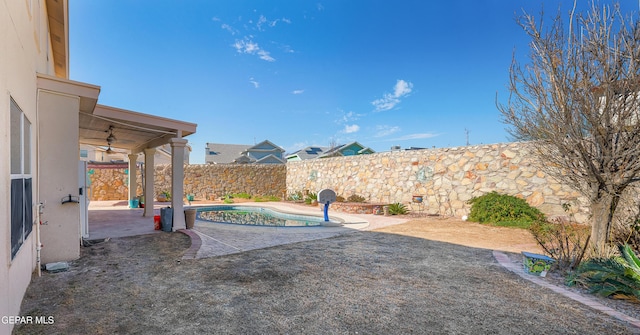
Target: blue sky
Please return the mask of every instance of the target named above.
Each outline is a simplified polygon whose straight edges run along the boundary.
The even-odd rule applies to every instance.
[[[291,152],[309,145],[327,146],[331,140],[341,144],[356,141],[377,151],[386,151],[396,144],[402,147],[448,147],[466,145],[466,128],[470,144],[507,142],[509,138],[495,105],[496,93],[500,101],[506,101],[509,65],[514,51],[520,60],[528,52],[526,34],[515,24],[515,16],[524,10],[539,13],[542,1],[511,0],[385,1],[374,0],[290,1],[220,1],[70,0],[70,79],[101,85],[100,104],[196,123],[197,133],[187,137],[193,149],[191,163],[203,163],[205,143],[253,144],[267,139]],[[544,1],[545,10],[554,14],[560,3],[565,13],[572,7],[569,1]]]

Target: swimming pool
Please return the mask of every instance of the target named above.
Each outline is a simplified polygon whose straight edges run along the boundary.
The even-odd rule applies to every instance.
[[[337,224],[334,218],[329,222],[325,222],[323,217],[317,216],[287,213],[277,211],[269,208],[249,206],[220,205],[207,207],[197,208],[197,219],[211,222],[261,226],[284,227],[307,227],[322,226],[328,223]]]

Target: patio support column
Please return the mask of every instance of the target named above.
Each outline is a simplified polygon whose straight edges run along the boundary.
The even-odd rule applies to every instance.
[[[176,231],[180,229],[186,229],[186,226],[184,214],[184,156],[185,147],[188,141],[185,139],[177,137],[179,138],[171,138],[170,143],[172,150],[171,158],[172,162],[172,179],[171,183],[172,187],[172,195],[171,199],[173,211],[173,231]]]
[[[148,148],[144,150],[145,158],[144,177],[145,181],[144,182],[145,188],[144,192],[145,202],[145,206],[143,216],[146,217],[154,217],[154,173],[155,169],[154,162],[154,157],[156,150],[155,148]]]
[[[128,186],[129,191],[128,193],[129,207],[132,208],[132,200],[134,200],[137,195],[137,154],[129,154],[128,157],[129,161],[128,166],[129,175]]]

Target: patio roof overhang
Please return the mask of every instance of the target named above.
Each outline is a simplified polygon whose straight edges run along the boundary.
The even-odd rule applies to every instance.
[[[110,146],[128,150],[132,153],[138,153],[148,148],[154,148],[169,143],[171,138],[181,138],[195,133],[197,124],[170,119],[102,105],[97,105],[91,113],[80,112],[80,143],[98,146],[107,146],[107,138],[110,134],[109,129],[112,129],[112,134],[116,138]]]
[[[80,97],[79,126],[79,143],[107,147],[107,138],[111,133],[115,138],[110,147],[128,150],[133,154],[141,152],[145,149],[157,147],[169,143],[171,138],[180,138],[196,133],[196,124],[102,105],[97,104],[100,87],[93,85],[38,73],[38,88]]]

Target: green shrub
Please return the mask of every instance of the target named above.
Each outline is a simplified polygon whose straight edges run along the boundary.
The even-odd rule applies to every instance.
[[[247,199],[251,199],[252,196],[249,194],[245,192],[241,192],[243,193],[238,193],[230,195],[234,198]]]
[[[349,202],[362,203],[366,201],[365,197],[355,194],[352,195],[347,198],[348,203]]]
[[[536,208],[529,205],[525,200],[509,195],[499,194],[495,191],[481,196],[472,198],[468,202],[471,206],[469,217],[469,221],[484,223],[491,223],[504,226],[516,226],[524,228],[528,228],[533,221],[545,221],[545,215]]]
[[[300,191],[296,191],[298,192],[293,193],[288,196],[288,200],[291,201],[302,201],[304,197],[303,198],[303,193]]]
[[[314,201],[317,201],[317,194],[312,192],[311,192],[306,196],[305,200],[304,198],[306,204],[310,204]]]
[[[279,198],[275,196],[258,196],[254,197],[254,199],[255,202],[267,202],[276,201],[280,201],[280,198]]]
[[[611,296],[629,298],[640,302],[640,260],[634,253],[629,244],[619,246],[621,256],[609,258],[594,258],[584,263],[580,266],[576,275],[569,280],[569,284],[580,284],[589,288],[592,292],[606,297]]]
[[[393,203],[388,205],[388,210],[389,214],[394,215],[402,214],[406,214],[408,211],[405,205],[401,203]]]

